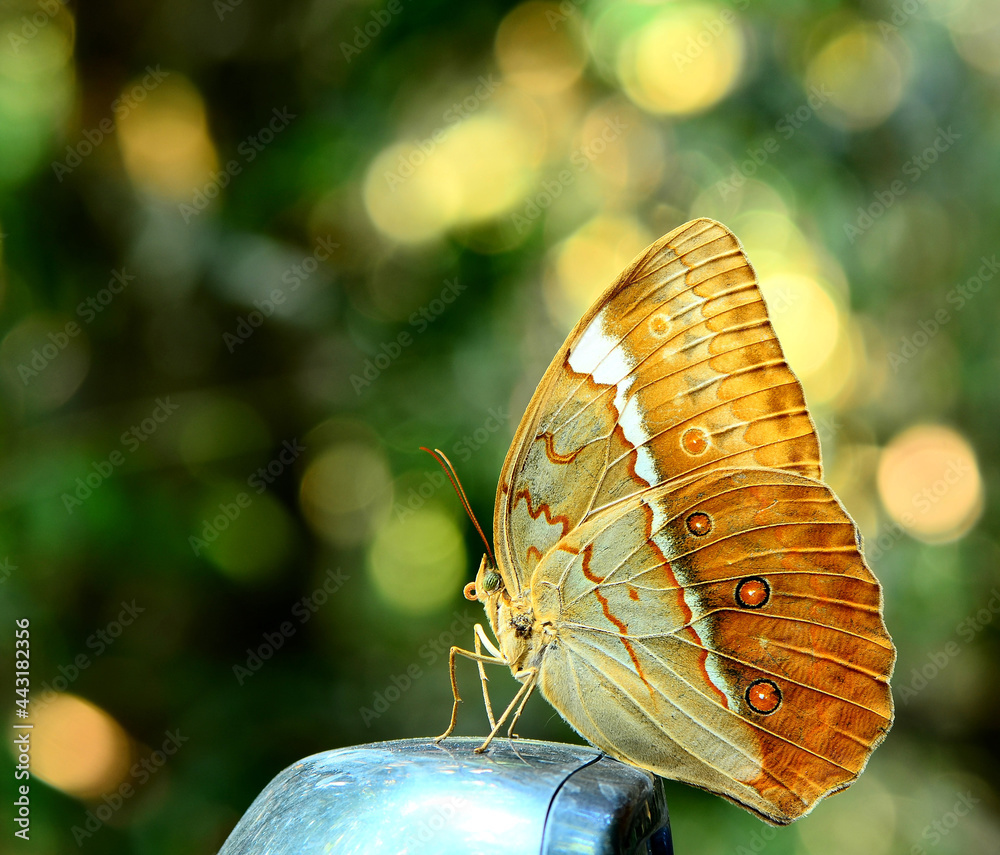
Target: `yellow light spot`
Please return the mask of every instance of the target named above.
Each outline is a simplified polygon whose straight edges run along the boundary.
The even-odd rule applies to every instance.
[[[436,508],[425,506],[404,519],[392,518],[378,530],[368,556],[368,570],[381,598],[398,611],[418,614],[430,612],[450,602],[461,588],[466,562],[466,552],[460,531],[451,517]]]
[[[834,354],[842,329],[841,315],[832,299],[816,280],[800,274],[787,273],[769,277],[759,285],[767,303],[769,315],[789,365],[804,383],[813,375],[818,374]]]
[[[89,369],[89,344],[83,325],[74,317],[32,314],[22,320],[8,332],[0,345],[0,364],[3,368],[5,385],[9,394],[26,405],[28,409],[45,411],[56,408],[70,399],[84,381]]]
[[[78,798],[90,798],[115,789],[126,776],[130,759],[130,741],[126,733],[108,713],[89,702],[70,694],[59,694],[47,704],[32,707],[31,756],[32,774],[65,793]]]
[[[132,80],[122,90],[117,118],[118,135],[125,167],[132,181],[137,187],[165,198],[192,204],[197,191],[202,191],[210,200],[223,191],[211,178],[218,165],[214,146],[209,136],[204,103],[196,88],[175,71],[163,80],[155,81],[148,75]]]
[[[523,99],[505,99],[498,93],[497,103],[455,124],[440,127],[424,137],[391,146],[375,157],[366,174],[363,191],[366,210],[377,228],[395,241],[415,243],[437,238],[452,227],[479,222],[495,216],[523,200],[532,190],[534,177],[533,164],[539,159],[537,121]]]
[[[491,110],[457,125],[441,146],[441,157],[451,165],[460,189],[461,201],[455,217],[460,223],[481,221],[496,215],[524,199],[530,193],[532,173],[528,165],[532,154],[532,141],[511,112]]]
[[[579,79],[586,61],[586,56],[575,17],[565,15],[556,3],[530,1],[516,7],[502,21],[497,32],[495,49],[498,63],[506,80],[523,89],[540,94],[550,94],[562,91]]]
[[[873,127],[884,121],[896,108],[903,94],[905,73],[902,63],[875,27],[868,25],[855,25],[835,36],[821,48],[811,62],[806,73],[807,88],[825,101],[819,108],[818,115],[830,125],[852,131]]]
[[[648,231],[636,221],[627,217],[601,215],[589,221],[554,250],[555,256],[554,272],[547,278],[545,296],[553,317],[567,326],[572,326],[603,291],[613,283],[622,271],[653,239]]]
[[[744,43],[736,13],[726,6],[710,4],[672,4],[622,44],[617,63],[619,76],[627,94],[637,105],[651,112],[680,115],[701,111],[718,102],[735,84],[743,65]]]
[[[38,3],[20,1],[0,7],[0,118],[0,185],[19,183],[32,171],[44,165],[53,169],[56,177],[61,179],[68,170],[64,161],[67,155],[75,159],[80,153],[75,150],[70,153],[61,146],[54,152],[51,140],[67,136],[74,147],[79,146],[79,128],[68,126],[76,104],[72,60],[75,37],[75,20],[62,2],[42,8]],[[92,146],[84,139],[82,151],[87,152]]]
[[[892,440],[882,453],[878,468],[878,485],[880,498],[887,512],[913,536],[926,542],[938,543],[956,540],[968,532],[980,516],[983,504],[982,483],[974,451],[962,436],[950,428],[933,425],[920,425],[909,429]]]
[[[954,4],[957,8],[951,9],[942,17],[951,31],[953,41],[959,53],[968,64],[987,74],[1000,76],[1000,6],[993,0],[970,0]]]
[[[638,199],[653,193],[659,185],[666,161],[664,131],[631,103],[619,97],[604,100],[587,113],[573,150],[596,155],[589,159],[594,176],[598,179],[609,201],[619,202],[623,199]]]
[[[425,241],[440,236],[456,218],[462,202],[461,188],[452,165],[439,156],[438,143],[428,137],[422,146],[410,142],[395,144],[381,152],[372,162],[365,177],[363,192],[365,207],[374,225],[389,237],[402,242],[412,243]]]
[[[207,559],[226,575],[239,581],[255,581],[265,577],[279,568],[290,547],[292,535],[292,525],[285,507],[267,491],[258,494],[257,487],[267,487],[267,481],[255,471],[250,490],[246,482],[225,482],[212,487],[194,513],[196,530],[190,543],[199,556]]]
[[[240,400],[212,395],[204,395],[187,401],[182,411],[183,420],[179,430],[178,451],[181,458],[190,469],[197,471],[206,463],[268,449],[271,439],[267,426],[255,408]],[[287,457],[289,453],[282,449],[281,453]]]
[[[388,510],[392,496],[388,467],[383,455],[377,448],[363,442],[347,441],[333,446],[320,454],[310,463],[303,476],[300,489],[300,500],[304,516],[317,533],[332,544],[338,546],[356,545],[365,541]]]

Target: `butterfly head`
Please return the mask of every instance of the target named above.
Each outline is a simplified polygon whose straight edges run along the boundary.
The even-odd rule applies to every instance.
[[[492,563],[487,555],[484,555],[481,562],[475,582],[467,584],[463,592],[468,600],[477,600],[487,605],[491,597],[498,597],[506,594],[504,583],[497,569]]]

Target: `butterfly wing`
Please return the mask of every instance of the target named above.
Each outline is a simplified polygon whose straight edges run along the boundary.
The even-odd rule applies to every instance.
[[[895,653],[882,619],[881,588],[862,558],[856,527],[827,486],[791,472],[758,469],[711,471],[679,485],[652,488],[593,517],[561,539],[538,566],[530,583],[536,619],[555,628],[555,639],[543,649],[538,682],[547,700],[588,740],[619,759],[724,795],[780,825],[806,814],[822,796],[851,784],[888,730],[893,714],[889,684]]]
[[[671,480],[722,466],[781,468],[818,478],[821,474],[818,442],[799,383],[786,364],[768,317],[752,268],[736,237],[720,223],[700,218],[666,235],[642,253],[582,319],[551,363],[527,409],[502,470],[495,507],[494,530],[499,566],[509,592],[522,590],[542,555],[583,520],[614,502]]]

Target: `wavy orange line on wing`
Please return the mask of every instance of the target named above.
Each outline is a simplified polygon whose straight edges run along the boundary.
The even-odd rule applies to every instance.
[[[596,584],[600,584],[604,581],[605,577],[598,575],[591,570],[590,565],[593,549],[593,543],[586,546],[583,552],[582,566],[582,570],[585,577]]]
[[[548,431],[540,435],[540,438],[544,440],[546,455],[551,462],[562,465],[571,463],[579,454],[583,449],[584,445],[580,447],[568,454],[561,454],[556,451],[554,447],[554,438],[552,432]]]
[[[709,675],[707,669],[707,660],[708,652],[700,636],[691,624],[693,614],[684,597],[684,587],[680,582],[671,565],[654,539],[652,530],[653,522],[653,515],[652,508],[644,502],[643,507],[646,512],[647,520],[646,529],[647,541],[656,551],[660,556],[663,562],[662,567],[673,587],[676,587],[678,600],[685,618],[685,627],[691,634],[696,645],[700,648],[699,661],[699,666],[707,684],[716,692],[725,708],[729,708],[727,696],[715,684]]]
[[[651,699],[655,702],[655,695],[652,687],[645,675],[631,642],[625,637],[628,633],[628,625],[612,614],[607,599],[595,588],[594,593],[600,602],[605,617],[616,626],[621,634],[620,639],[634,664],[637,674],[650,692]]]
[[[571,528],[570,520],[564,515],[553,515],[547,503],[541,503],[536,511],[532,506],[530,491],[526,488],[521,490],[516,494],[514,505],[516,506],[517,501],[523,498],[526,503],[529,516],[536,521],[544,514],[545,520],[547,524],[552,525],[558,523],[563,527],[562,536],[565,536]]]

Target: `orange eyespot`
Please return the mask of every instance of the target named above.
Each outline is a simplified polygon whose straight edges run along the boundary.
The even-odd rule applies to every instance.
[[[686,523],[688,529],[691,534],[700,537],[706,535],[712,530],[713,524],[711,519],[706,513],[698,512],[688,516]]]
[[[658,336],[664,335],[668,330],[670,326],[669,322],[661,315],[654,315],[650,320],[649,327],[652,333]]]
[[[757,577],[753,577],[741,581],[736,588],[735,597],[737,604],[745,608],[760,608],[769,601],[770,593],[770,587],[764,579]]]
[[[695,455],[699,455],[703,453],[707,450],[709,443],[708,436],[705,431],[700,428],[690,428],[682,435],[681,442],[682,447],[688,454]]]
[[[746,701],[752,710],[761,714],[769,714],[777,710],[782,701],[782,694],[775,683],[766,679],[759,679],[751,683],[746,692]]]

